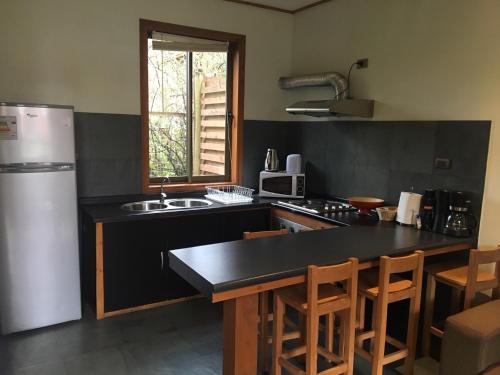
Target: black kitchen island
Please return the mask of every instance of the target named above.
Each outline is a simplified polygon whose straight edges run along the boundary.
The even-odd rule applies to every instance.
[[[466,250],[474,246],[476,242],[476,238],[460,239],[391,224],[380,223],[374,226],[353,226],[306,232],[268,238],[221,243],[175,250],[169,253],[170,267],[213,302],[224,302],[224,374],[256,374],[257,346],[258,294],[264,291],[305,282],[306,267],[311,264],[322,265],[340,263],[346,261],[348,257],[357,257],[360,261],[360,270],[377,266],[379,257],[383,255],[395,256],[403,255],[418,249],[424,251],[426,257]]]

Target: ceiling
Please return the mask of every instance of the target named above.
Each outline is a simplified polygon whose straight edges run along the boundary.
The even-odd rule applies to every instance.
[[[247,0],[243,1],[239,0],[228,0],[231,1],[242,3],[249,5],[261,5],[267,7],[273,8],[276,10],[280,10],[292,13],[305,7],[316,5],[323,3],[330,0],[277,0]]]

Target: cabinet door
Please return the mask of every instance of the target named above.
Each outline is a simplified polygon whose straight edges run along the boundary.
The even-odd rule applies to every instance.
[[[167,240],[159,234],[162,226],[162,220],[153,220],[149,221],[141,221],[103,224],[104,281],[105,311],[112,311],[157,302],[167,299],[168,293],[164,280],[165,269],[167,266],[164,252],[167,248]]]
[[[223,233],[224,241],[242,240],[244,231],[260,231],[269,230],[271,227],[271,222],[270,209],[253,209],[255,210],[250,210],[227,213],[223,215]]]
[[[199,292],[170,268],[168,252],[177,249],[241,239],[244,231],[253,231],[268,230],[270,226],[270,209],[260,209],[227,213],[203,214],[167,218],[103,224],[104,288],[104,304],[106,312],[195,295]]]
[[[166,238],[167,246],[167,252],[165,255],[165,260],[167,264],[164,275],[164,280],[167,290],[167,295],[169,299],[176,299],[190,296],[200,293],[173,270],[168,267],[168,251],[183,248],[222,242],[221,227],[218,214],[206,214],[199,215],[180,217],[168,219],[165,223],[163,234]]]

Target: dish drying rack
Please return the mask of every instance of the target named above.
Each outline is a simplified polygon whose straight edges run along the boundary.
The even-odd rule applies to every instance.
[[[206,186],[207,194],[204,196],[208,199],[215,201],[219,203],[225,204],[248,203],[253,201],[253,196],[254,189],[252,189],[236,185],[223,185],[219,186]]]

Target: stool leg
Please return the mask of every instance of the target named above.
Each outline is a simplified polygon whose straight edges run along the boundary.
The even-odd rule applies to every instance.
[[[262,292],[259,296],[260,312],[260,316],[259,331],[260,335],[259,339],[259,368],[263,371],[268,371],[268,360],[269,348],[268,344],[269,330],[269,292]]]
[[[334,331],[335,317],[334,313],[330,313],[326,315],[325,333],[324,331],[325,337],[325,347],[329,352],[333,352],[334,340]]]
[[[385,299],[380,297],[375,300],[375,312],[376,316],[374,320],[375,324],[374,331],[375,331],[373,356],[372,371],[372,375],[382,375],[383,369],[383,362],[385,351],[386,332],[387,322],[387,310],[388,308],[387,295]]]
[[[306,341],[306,319],[304,315],[300,313],[299,312],[298,322],[298,326],[300,334],[300,342],[305,345]]]
[[[363,333],[365,329],[365,319],[366,297],[362,296],[363,295],[358,295],[358,299],[356,308],[357,310],[357,324],[359,329],[359,333]],[[362,349],[363,347],[363,341],[362,343],[361,341],[357,343],[357,347]]]
[[[406,345],[408,350],[408,354],[405,360],[404,375],[412,375],[414,370],[416,347],[418,325],[420,306],[420,302],[419,298],[412,297],[410,303],[409,316],[407,332],[407,336]]]
[[[455,314],[461,311],[460,306],[461,292],[459,289],[455,288],[451,288],[451,299],[450,301],[451,315]]]
[[[346,372],[347,375],[352,375],[354,366],[354,348],[355,344],[356,314],[356,309],[351,306],[348,312],[345,313],[347,319],[346,326],[346,330],[347,330],[345,338],[346,340],[344,344],[344,357],[343,355],[344,361],[348,364],[348,368]]]
[[[279,359],[282,353],[283,332],[284,328],[284,312],[285,308],[284,304],[279,296],[275,292],[274,297],[274,310],[273,333],[273,356],[272,375],[281,375],[281,367],[279,363]]]
[[[372,315],[371,330],[375,330],[377,316],[376,309],[377,309],[376,302],[375,300],[372,300]],[[369,340],[369,353],[373,355],[375,342],[375,341],[376,336]]]
[[[433,275],[429,274],[427,276],[427,282],[425,303],[424,320],[423,327],[422,346],[423,356],[430,356],[431,327],[433,322],[433,318],[435,298],[436,281]]]
[[[358,321],[360,332],[363,332],[365,327],[365,315],[366,297],[365,297],[361,295],[358,298],[357,311],[358,309]]]
[[[345,350],[346,332],[346,318],[345,313],[344,311],[340,311],[339,310],[338,315],[340,319],[339,330],[339,348],[338,352],[340,357],[344,357]]]
[[[318,315],[311,313],[310,307],[307,311],[307,321],[306,344],[306,375],[317,375],[317,351],[318,339],[319,319]]]

